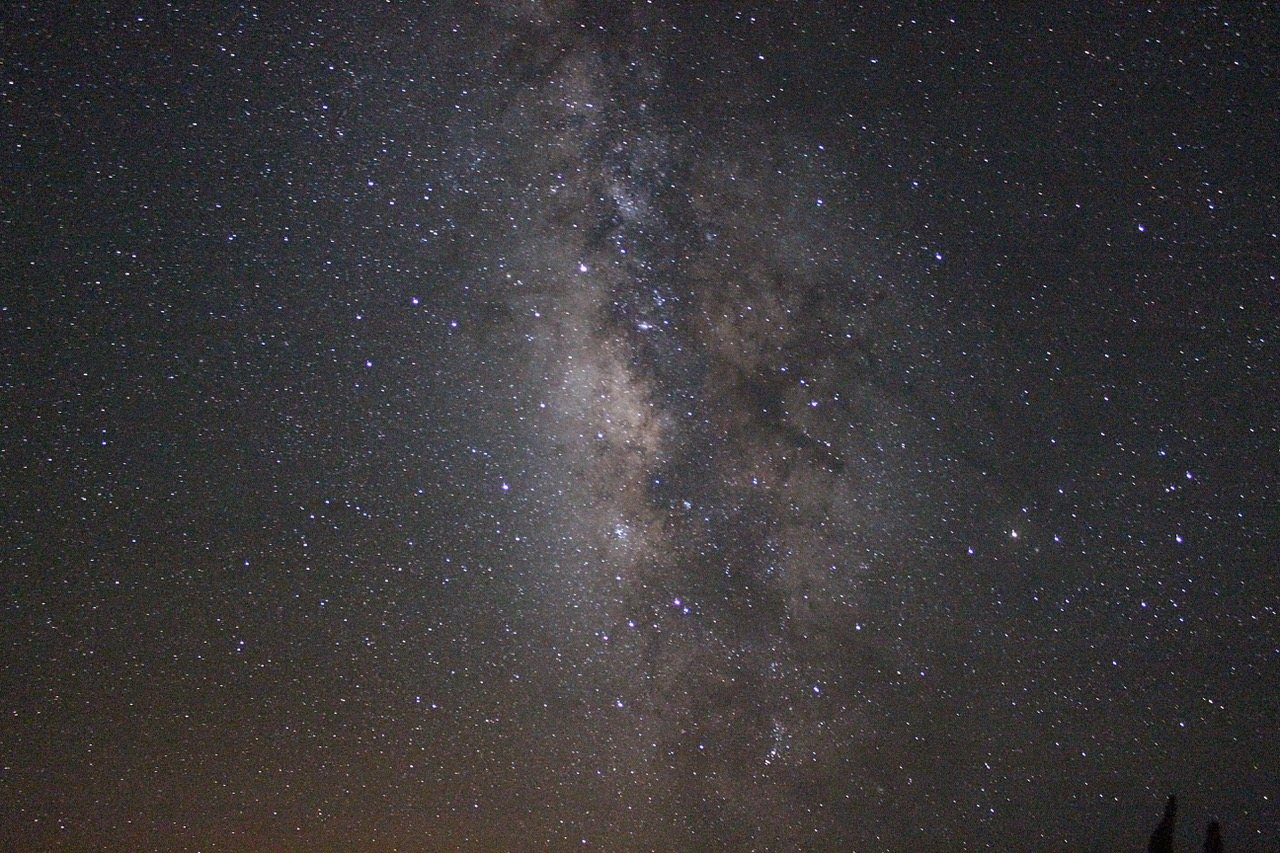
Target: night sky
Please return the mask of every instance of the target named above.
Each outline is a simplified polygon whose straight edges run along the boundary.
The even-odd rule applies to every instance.
[[[1169,793],[1179,794],[1179,849],[1198,849],[1205,822],[1220,818],[1228,850],[1275,850],[1280,841],[1280,11],[1269,4],[739,3],[462,0],[432,3],[6,3],[0,14],[0,579],[0,847],[7,850],[1143,850]]]

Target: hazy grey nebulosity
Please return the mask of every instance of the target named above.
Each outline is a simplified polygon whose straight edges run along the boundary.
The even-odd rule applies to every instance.
[[[954,378],[902,364],[953,332],[909,282],[886,275],[863,247],[868,216],[827,175],[841,155],[786,126],[752,140],[725,106],[719,119],[694,127],[642,42],[661,17],[641,9],[603,25],[578,17],[514,20],[504,58],[521,63],[522,92],[499,112],[489,137],[504,180],[521,188],[504,214],[523,223],[493,249],[503,260],[488,297],[502,305],[504,323],[480,333],[522,365],[518,381],[536,462],[528,488],[552,493],[541,544],[526,555],[539,619],[554,622],[576,657],[565,688],[579,692],[591,721],[575,751],[592,786],[617,786],[618,799],[603,798],[606,826],[666,829],[767,846],[786,842],[805,824],[828,843],[859,838],[849,810],[882,809],[902,766],[879,766],[898,738],[918,744],[920,765],[975,760],[967,735],[937,720],[947,705],[928,685],[930,662],[949,653],[944,632],[915,637],[903,631],[915,580],[949,565],[918,546],[943,530],[951,482],[974,473],[962,432],[937,427],[937,415],[962,394]]]

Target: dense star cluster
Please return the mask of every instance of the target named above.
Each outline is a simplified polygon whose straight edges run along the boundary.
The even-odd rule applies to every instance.
[[[451,0],[425,4],[9,4],[3,14],[0,308],[0,568],[0,847],[16,850],[1140,850],[1171,791],[1187,818],[1165,834],[1188,850],[1216,818],[1227,850],[1266,850],[1278,843],[1280,360],[1280,60],[1275,7],[895,4]]]

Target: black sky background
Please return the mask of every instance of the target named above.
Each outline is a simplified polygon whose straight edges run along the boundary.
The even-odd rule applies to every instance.
[[[1277,16],[1274,6],[771,4],[442,2],[365,5],[8,4],[2,13],[0,345],[3,618],[0,622],[0,840],[7,849],[676,849],[1140,850],[1170,791],[1179,792],[1185,850],[1211,816],[1222,819],[1228,850],[1271,850],[1277,842],[1277,329]]]

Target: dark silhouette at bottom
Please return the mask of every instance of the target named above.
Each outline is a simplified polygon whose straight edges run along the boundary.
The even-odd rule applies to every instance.
[[[1177,807],[1176,796],[1170,795],[1167,801],[1162,819],[1150,837],[1148,848],[1149,853],[1173,853],[1173,838]]]
[[[1214,820],[1209,823],[1203,848],[1204,853],[1223,853],[1224,849],[1219,821]]]
[[[1150,837],[1148,847],[1148,853],[1174,853],[1173,840],[1176,821],[1177,807],[1176,796],[1171,796],[1167,799],[1163,817]],[[1203,849],[1203,853],[1224,853],[1220,824],[1216,819],[1208,823]]]

